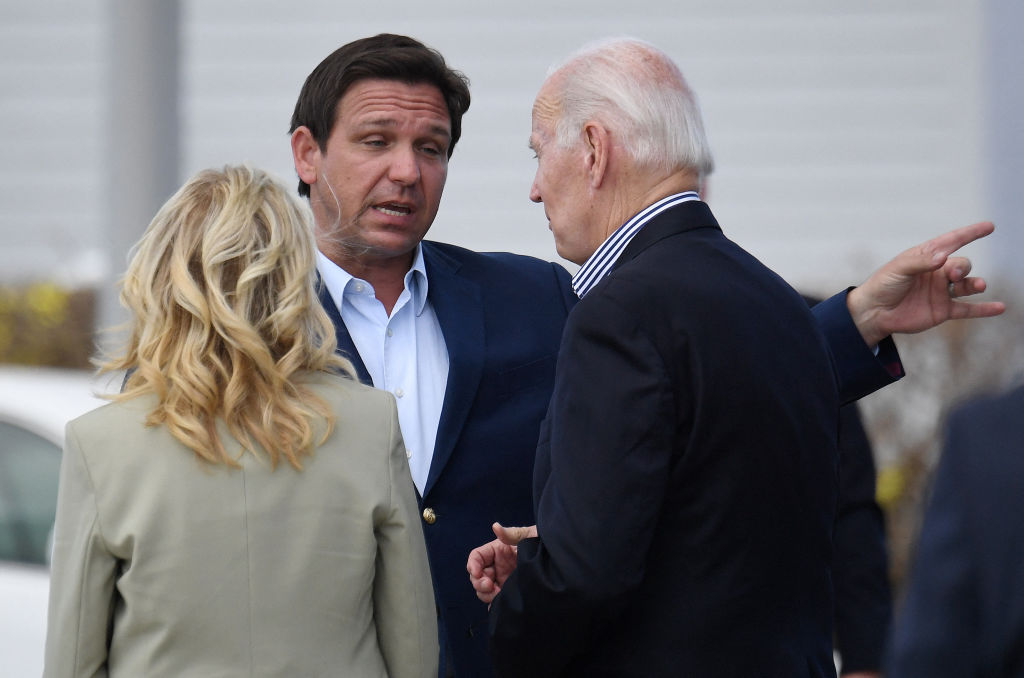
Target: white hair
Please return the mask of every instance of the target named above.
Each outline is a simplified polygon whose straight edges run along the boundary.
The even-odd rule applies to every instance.
[[[621,135],[621,142],[638,166],[671,172],[683,169],[696,170],[701,180],[713,171],[713,160],[704,130],[699,104],[676,64],[663,52],[649,43],[631,38],[614,38],[586,45],[549,71],[558,99],[559,115],[556,125],[556,141],[562,147],[571,147],[578,143],[583,126],[589,121],[601,122]]]

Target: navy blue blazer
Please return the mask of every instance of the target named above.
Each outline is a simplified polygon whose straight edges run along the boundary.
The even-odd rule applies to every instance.
[[[443,667],[449,660],[457,676],[490,676],[487,648],[487,608],[476,597],[465,570],[469,550],[494,538],[490,526],[496,520],[508,525],[531,525],[534,521],[530,498],[534,452],[538,433],[552,390],[557,352],[566,316],[576,299],[564,267],[528,257],[503,253],[478,253],[447,244],[426,241],[422,242],[429,287],[428,298],[438,318],[449,355],[450,366],[432,462],[420,504],[421,511],[431,510],[434,522],[423,522],[439,617]],[[339,350],[352,360],[364,384],[372,382],[329,293],[322,287],[319,295],[336,328]]]
[[[999,678],[1024,677],[1024,467],[1024,386],[1000,396],[980,398],[956,409],[948,419],[946,439],[927,508],[903,607],[897,616],[886,675],[895,678]]]
[[[839,328],[828,319],[818,325],[797,292],[723,235],[705,203],[689,202],[659,214],[632,240],[610,275],[584,298],[570,314],[559,356],[555,388],[535,462],[534,501],[540,537],[520,543],[518,566],[491,607],[491,636],[496,672],[503,676],[833,676],[831,538],[837,498],[836,441],[839,395],[829,351],[817,327]],[[844,374],[839,384],[847,396],[888,383],[894,375],[876,366]],[[849,335],[833,340],[839,357],[855,344]]]

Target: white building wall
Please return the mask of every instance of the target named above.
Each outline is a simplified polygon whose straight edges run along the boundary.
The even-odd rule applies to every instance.
[[[946,228],[987,217],[984,186],[982,0],[866,0],[856,3],[814,0],[714,0],[556,3],[533,0],[488,4],[467,0],[433,3],[387,0],[369,3],[190,0],[182,3],[182,178],[203,167],[245,161],[264,166],[293,182],[287,128],[295,98],[305,76],[328,53],[348,40],[384,31],[408,33],[435,47],[471,78],[473,99],[451,167],[444,199],[431,236],[476,248],[513,250],[557,260],[541,209],[526,199],[535,163],[526,147],[531,103],[549,65],[588,40],[611,35],[634,35],[659,45],[678,61],[702,100],[717,165],[708,199],[727,232],[801,288],[825,291],[858,281],[889,255]],[[0,276],[20,269],[10,263],[14,251],[25,268],[36,252],[102,247],[99,172],[102,64],[101,0],[51,2],[24,6],[5,0],[0,5],[0,132],[6,152],[0,157],[0,234],[4,244]],[[979,248],[971,254],[984,269],[988,250]],[[66,253],[38,258],[40,262],[64,261]]]
[[[991,205],[992,217],[1000,227],[999,247],[993,248],[996,267],[1004,274],[1006,282],[1015,284],[1018,299],[1024,295],[1024,269],[1019,258],[1024,250],[1024,189],[1024,80],[1024,41],[1021,37],[1021,28],[1024,24],[1024,3],[1019,0],[985,0],[986,30],[986,75],[988,114],[985,125],[989,171],[985,178],[987,203]]]
[[[105,54],[103,49],[100,4],[99,0],[49,0],[43,3],[0,0],[0,282],[46,276],[69,282],[95,279],[102,268],[100,216],[103,190],[101,168],[103,145],[100,137]]]

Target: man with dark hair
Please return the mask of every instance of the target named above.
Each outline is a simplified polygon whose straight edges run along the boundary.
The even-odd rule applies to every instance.
[[[449,69],[440,53],[409,37],[389,33],[350,42],[338,49],[321,62],[306,79],[292,116],[289,134],[293,133],[301,126],[306,127],[320,148],[325,147],[336,120],[337,105],[346,91],[355,83],[364,79],[396,80],[411,83],[428,83],[437,88],[446,106],[450,122],[450,143],[446,152],[449,159],[461,135],[461,118],[470,106],[469,80],[460,72]],[[309,185],[300,179],[298,189],[301,196],[309,198]]]
[[[408,37],[385,34],[350,42],[326,58],[304,83],[291,123],[291,144],[302,195],[308,195],[316,224],[322,302],[336,325],[339,348],[351,359],[363,381],[394,393],[420,503],[439,616],[442,675],[487,676],[493,673],[487,651],[487,610],[464,577],[468,551],[490,537],[490,520],[498,518],[509,524],[532,524],[531,483],[538,432],[552,392],[558,346],[567,315],[576,300],[566,271],[556,264],[505,253],[480,253],[423,239],[438,210],[448,166],[470,98],[465,78],[448,67],[439,53]],[[844,294],[825,304],[821,316],[837,353],[868,352],[863,340],[877,342],[890,331],[880,297],[864,325],[854,324]],[[845,373],[853,388],[875,379],[854,368]],[[869,373],[888,372],[869,352]],[[889,342],[880,353],[885,360],[896,356]]]
[[[568,310],[575,300],[566,270],[552,263],[505,253],[478,254],[456,246],[423,240],[438,210],[450,156],[461,131],[461,117],[471,102],[465,77],[447,67],[441,55],[409,37],[383,34],[349,43],[328,56],[305,80],[292,120],[292,145],[300,193],[308,195],[316,224],[322,302],[336,326],[339,349],[353,361],[362,381],[394,393],[419,501],[439,616],[442,675],[475,676],[491,674],[486,647],[486,607],[477,600],[463,573],[466,554],[490,534],[488,515],[530,524],[532,464],[538,429],[551,393],[558,343]]]

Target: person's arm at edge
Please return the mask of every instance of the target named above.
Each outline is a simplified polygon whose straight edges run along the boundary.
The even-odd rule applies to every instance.
[[[72,421],[66,428],[66,438],[61,466],[51,571],[43,678],[107,675],[107,635],[112,623],[115,578],[118,565],[117,560],[107,549],[100,527],[96,491]]]
[[[975,451],[966,419],[960,420],[961,414],[954,412],[950,419],[943,453],[940,459],[924,518],[902,607],[894,622],[885,672],[890,678],[933,678],[976,675],[979,668],[974,663],[977,650],[984,645],[978,634],[980,628],[975,556],[979,552],[972,543],[972,528],[967,524],[973,508],[968,503],[969,460]]]

